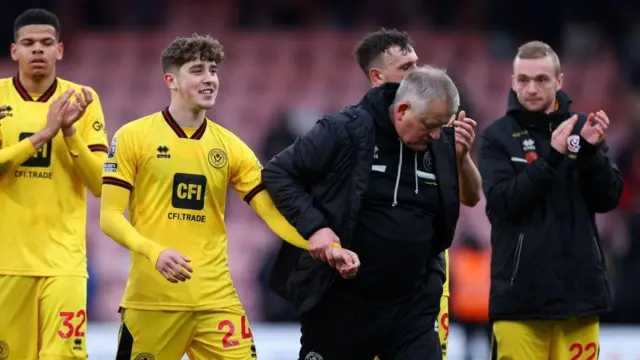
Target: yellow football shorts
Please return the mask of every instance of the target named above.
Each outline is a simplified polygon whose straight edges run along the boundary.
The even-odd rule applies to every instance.
[[[249,323],[242,307],[238,306],[219,310],[186,312],[182,311],[166,311],[127,309],[121,309],[122,322],[119,337],[119,342],[116,360],[171,360],[180,359],[185,352],[191,360],[219,359],[224,360],[256,360],[256,351]]]
[[[2,312],[0,319],[0,359],[24,359],[57,360],[86,359],[87,355],[85,339],[86,319],[87,278],[82,277],[67,276],[51,277],[37,277],[0,275],[0,308]]]
[[[545,321],[539,320],[517,321],[498,321],[493,324],[493,339],[491,359],[506,360],[537,360],[541,359],[558,360],[597,360],[599,352],[599,317],[588,317],[579,319],[573,318],[563,321]]]

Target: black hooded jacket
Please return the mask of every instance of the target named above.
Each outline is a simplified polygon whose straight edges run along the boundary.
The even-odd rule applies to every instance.
[[[280,211],[304,238],[308,238],[317,230],[328,227],[336,232],[344,248],[353,249],[356,232],[374,168],[376,153],[376,119],[389,119],[388,108],[392,103],[399,84],[390,83],[370,90],[358,105],[345,108],[341,113],[327,116],[320,120],[312,130],[270,161],[263,170],[263,183]],[[277,257],[270,280],[271,286],[276,292],[293,303],[298,312],[303,313],[314,307],[335,281],[338,273],[326,264],[311,258],[308,253],[283,242]],[[435,271],[444,282],[444,259],[440,254],[451,245],[459,212],[459,194],[454,135],[453,128],[444,128],[440,140],[430,145],[433,162],[433,169],[439,180],[440,208],[436,215],[435,227],[429,251],[432,261],[426,265],[432,275]],[[395,195],[390,187],[389,200]]]
[[[519,104],[515,92],[511,91],[507,114],[490,125],[480,137],[479,168],[487,201],[486,211],[492,226],[492,250],[490,308],[489,315],[491,320],[537,319],[565,319],[572,315],[585,316],[607,312],[612,305],[606,267],[600,245],[594,214],[614,210],[622,195],[623,182],[617,168],[609,156],[606,143],[594,147],[579,136],[588,116],[581,114],[569,140],[566,155],[561,154],[551,147],[551,133],[565,120],[574,114],[569,109],[572,100],[562,91],[557,93],[556,110],[549,114],[528,112]]]

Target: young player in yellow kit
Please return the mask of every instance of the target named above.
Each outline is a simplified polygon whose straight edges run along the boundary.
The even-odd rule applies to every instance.
[[[19,65],[17,76],[0,80],[0,102],[3,118],[0,122],[0,214],[0,252],[3,258],[0,267],[0,359],[83,359],[87,357],[85,340],[87,271],[85,229],[87,187],[97,197],[101,191],[101,168],[108,149],[102,110],[96,94],[92,90],[56,77],[55,63],[62,58],[63,46],[59,41],[60,27],[57,16],[44,10],[32,9],[20,15],[14,23],[15,43],[11,45],[11,56]]]
[[[256,211],[279,236],[299,247],[307,247],[307,243],[277,210],[261,184],[261,166],[253,152],[235,135],[205,117],[205,111],[214,105],[219,86],[217,71],[224,57],[222,46],[209,36],[194,36],[174,40],[161,55],[165,83],[171,91],[171,104],[164,110],[124,125],[114,136],[104,168],[101,225],[106,234],[133,252],[129,278],[121,306],[122,320],[117,359],[178,359],[186,352],[191,359],[247,360],[257,358],[249,324],[230,277],[227,254],[227,238],[224,216],[228,184]],[[334,249],[335,260],[344,264],[343,275],[353,274],[359,264],[356,255],[344,249]],[[129,222],[123,215],[129,206]]]

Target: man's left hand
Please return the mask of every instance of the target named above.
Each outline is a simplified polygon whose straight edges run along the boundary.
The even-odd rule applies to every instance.
[[[468,154],[475,139],[476,122],[472,119],[467,117],[465,111],[460,111],[457,117],[454,115],[448,125],[455,127],[456,154],[459,160]]]
[[[88,107],[93,101],[93,97],[88,88],[83,87],[81,92],[75,92],[75,101],[64,104],[62,111],[62,130],[65,136],[69,136],[75,134],[75,129],[73,126],[85,113]]]
[[[580,133],[581,137],[590,144],[596,146],[600,144],[604,139],[607,130],[610,123],[609,119],[605,112],[601,110],[597,111],[599,112],[589,114],[587,120]]]

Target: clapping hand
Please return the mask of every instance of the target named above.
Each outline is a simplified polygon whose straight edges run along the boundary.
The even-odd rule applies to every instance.
[[[600,144],[604,139],[607,130],[610,123],[609,119],[605,112],[601,110],[597,111],[599,112],[589,114],[587,120],[580,133],[581,137],[590,144],[596,146]]]
[[[447,126],[455,126],[456,156],[461,159],[469,153],[475,139],[475,131],[477,124],[473,119],[466,117],[465,111],[460,111],[458,115],[453,115]]]
[[[570,136],[577,121],[578,117],[577,115],[573,115],[573,116],[566,120],[557,127],[553,132],[551,136],[551,144],[554,149],[561,154],[565,154],[568,146],[567,142],[569,137]]]
[[[10,111],[11,107],[7,105],[2,105],[4,106],[0,106],[0,120],[6,117],[9,114],[6,112]]]
[[[62,120],[61,127],[63,131],[71,130],[74,123],[78,121],[85,113],[88,107],[93,101],[93,96],[89,89],[84,86],[80,92],[75,92],[75,102],[66,101],[62,106],[61,111]],[[64,134],[66,135],[70,135],[74,132],[72,129],[71,134]]]

